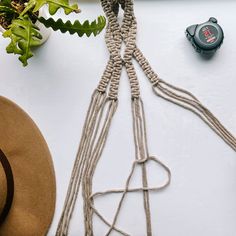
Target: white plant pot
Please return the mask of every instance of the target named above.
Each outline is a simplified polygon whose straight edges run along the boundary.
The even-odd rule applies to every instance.
[[[41,42],[40,46],[41,45],[47,41],[51,33],[51,29],[50,28],[46,28],[43,24],[38,21],[34,24],[40,29],[40,33],[42,36]],[[40,9],[39,12],[39,17],[41,16],[45,18],[47,17],[46,13],[44,8],[42,9]],[[0,25],[0,32],[4,33],[6,30],[2,27]]]
[[[41,44],[45,43],[48,39],[50,35],[52,30],[50,28],[46,28],[43,24],[38,21],[34,24],[40,29],[40,34],[42,35]],[[41,9],[39,11],[39,17],[41,17],[41,16],[45,18],[47,18],[47,14],[46,13],[45,8]]]

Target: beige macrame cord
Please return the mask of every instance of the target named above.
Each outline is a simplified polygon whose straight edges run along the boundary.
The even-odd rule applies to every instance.
[[[119,228],[116,224],[124,201],[127,194],[133,192],[139,192],[143,194],[143,202],[146,221],[146,235],[153,236],[149,195],[150,191],[159,191],[165,188],[170,184],[171,176],[170,169],[154,156],[149,156],[144,108],[140,95],[138,79],[133,64],[133,58],[135,58],[151,83],[155,94],[167,100],[193,112],[199,116],[211,128],[234,150],[236,150],[236,139],[206,107],[193,95],[189,92],[169,84],[158,77],[140,50],[136,47],[136,42],[137,24],[133,8],[133,0],[100,0],[108,21],[105,38],[110,57],[105,70],[96,90],[93,93],[85,121],[79,147],[75,161],[65,201],[63,211],[58,226],[56,236],[64,236],[68,235],[70,222],[78,195],[81,187],[82,187],[85,235],[88,236],[96,235],[93,231],[93,215],[95,214],[104,224],[108,226],[107,236],[114,231],[126,236],[130,234]],[[131,98],[135,152],[135,158],[129,175],[125,183],[124,189],[118,189],[106,190],[95,193],[92,192],[92,183],[97,164],[101,157],[109,132],[112,121],[118,105],[118,98],[119,84],[122,68],[125,68],[130,82]],[[108,196],[111,194],[120,194],[121,197],[114,216],[113,220],[108,220],[97,210],[94,202],[96,198]],[[167,179],[162,185],[151,187],[148,184],[148,175],[146,166],[149,162],[153,162],[162,167],[165,171],[167,175]],[[142,187],[138,188],[130,188],[130,184],[134,171],[137,166],[141,166],[142,172]],[[119,5],[124,11],[123,21],[120,27],[118,22],[118,17]],[[121,47],[123,42],[125,45],[125,51],[123,59],[121,55]]]

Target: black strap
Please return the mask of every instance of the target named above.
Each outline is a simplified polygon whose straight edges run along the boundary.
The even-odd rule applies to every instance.
[[[0,225],[3,223],[7,216],[11,207],[13,199],[14,193],[14,182],[12,170],[10,164],[2,150],[0,148],[0,163],[1,163],[5,173],[7,182],[7,195],[5,205],[2,211],[1,213],[0,211]],[[0,193],[1,195],[1,191]]]

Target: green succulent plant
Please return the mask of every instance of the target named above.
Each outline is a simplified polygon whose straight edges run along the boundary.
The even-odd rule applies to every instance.
[[[73,12],[77,13],[81,12],[77,4],[70,4],[68,0],[0,0],[0,26],[5,29],[3,37],[10,39],[10,42],[6,49],[7,53],[11,53],[19,55],[19,59],[24,66],[28,65],[28,59],[33,57],[32,48],[41,44],[42,34],[41,36],[40,29],[34,24],[38,21],[48,28],[52,28],[54,31],[58,30],[63,33],[68,32],[71,34],[77,34],[80,38],[85,34],[88,38],[92,33],[95,37],[102,31],[106,24],[106,20],[104,16],[100,16],[91,23],[87,20],[81,24],[78,19],[74,22],[69,21],[63,22],[60,18],[56,21],[51,17],[47,19],[39,15],[39,10],[46,5],[48,6],[48,11],[50,15],[54,15],[59,9],[63,9],[65,14],[67,15]]]

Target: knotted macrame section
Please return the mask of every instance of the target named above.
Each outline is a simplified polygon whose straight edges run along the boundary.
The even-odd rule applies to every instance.
[[[78,151],[74,165],[65,201],[63,210],[57,230],[56,236],[64,236],[68,235],[69,226],[79,192],[82,187],[85,234],[87,236],[97,235],[93,231],[93,214],[97,215],[108,228],[106,235],[110,235],[114,231],[126,236],[130,234],[122,229],[118,228],[116,224],[124,201],[127,194],[131,192],[139,192],[143,195],[146,223],[146,232],[148,236],[152,236],[152,225],[149,198],[150,192],[162,190],[170,184],[171,176],[170,169],[155,157],[149,154],[146,129],[144,108],[140,93],[139,82],[133,64],[133,58],[137,61],[141,67],[144,73],[151,83],[155,94],[167,100],[191,111],[196,114],[205,122],[234,150],[236,150],[236,139],[221,123],[196,97],[186,90],[171,85],[164,81],[155,73],[142,53],[138,48],[136,44],[136,40],[137,24],[133,8],[133,0],[100,0],[108,21],[105,37],[106,44],[110,54],[110,57],[103,75],[99,83],[92,96],[85,121]],[[93,177],[98,163],[103,151],[108,135],[112,120],[116,111],[118,104],[118,92],[122,68],[126,70],[130,83],[132,113],[133,119],[133,127],[135,151],[135,158],[129,176],[128,176],[123,189],[114,189],[93,193],[92,188]],[[99,197],[107,197],[111,194],[122,194],[113,219],[107,219],[95,208],[95,199]],[[150,162],[154,162],[164,169],[167,174],[165,182],[161,185],[152,187],[148,185],[148,176],[146,165]],[[130,188],[130,182],[136,166],[141,166],[142,172],[142,186],[139,188]],[[118,12],[121,7],[123,10],[123,19],[121,27],[118,22]],[[125,47],[124,57],[121,56],[121,48],[123,43]]]

